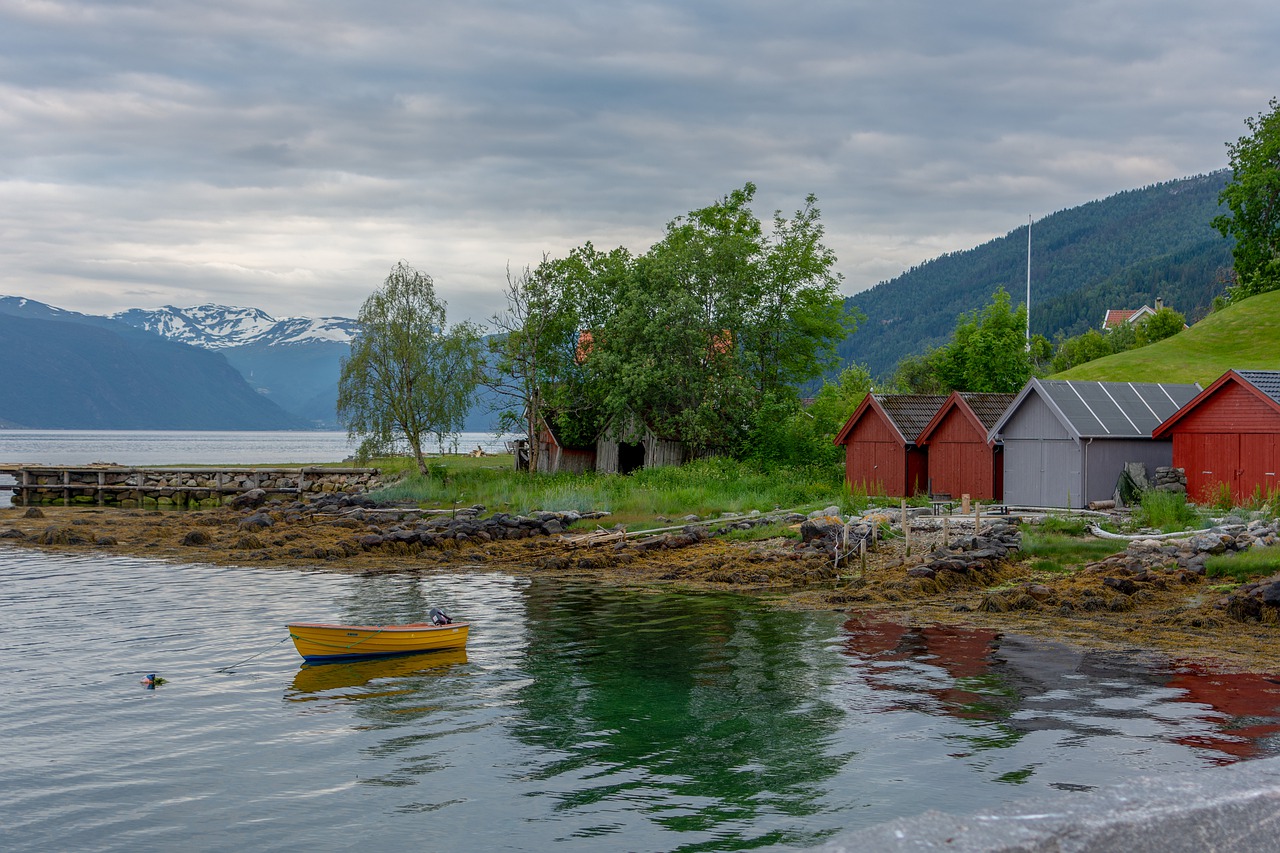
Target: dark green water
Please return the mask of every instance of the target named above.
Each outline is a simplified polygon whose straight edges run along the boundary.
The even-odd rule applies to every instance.
[[[0,548],[1,669],[10,688],[0,695],[0,821],[5,849],[333,850],[364,846],[401,850],[723,850],[813,847],[838,832],[929,809],[967,811],[1026,796],[1064,796],[1136,776],[1197,768],[1280,751],[1280,687],[1261,675],[1218,676],[1146,654],[1102,654],[986,632],[829,613],[774,612],[739,597],[634,594],[489,574],[352,576],[58,557]],[[474,623],[467,653],[305,667],[284,639],[286,620],[405,621],[421,619],[434,604]],[[154,691],[137,684],[150,671],[169,679]]]

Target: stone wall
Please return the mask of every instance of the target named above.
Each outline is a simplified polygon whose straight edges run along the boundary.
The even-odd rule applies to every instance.
[[[366,492],[377,483],[378,469],[305,467],[301,468],[156,468],[148,469],[101,466],[80,468],[26,467],[12,471],[16,482],[13,503],[19,505],[54,504],[102,505],[129,508],[172,508],[217,506],[245,492],[260,489],[269,494],[317,495],[334,493],[356,494]]]

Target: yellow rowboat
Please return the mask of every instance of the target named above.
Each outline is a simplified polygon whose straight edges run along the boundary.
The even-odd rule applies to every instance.
[[[309,662],[320,662],[465,648],[470,625],[459,622],[440,625],[428,623],[374,626],[358,626],[316,623],[292,623],[287,626],[298,652]]]

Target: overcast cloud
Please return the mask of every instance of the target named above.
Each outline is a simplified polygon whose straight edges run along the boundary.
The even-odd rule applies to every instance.
[[[92,0],[0,0],[0,291],[90,313],[210,302],[259,307],[277,316],[353,315],[400,258],[433,276],[453,319],[484,319],[499,308],[506,264],[519,268],[586,242],[643,251],[659,237],[666,221],[753,180],[758,186],[756,215],[793,211],[815,192],[849,294],[947,251],[967,249],[1049,213],[1128,189],[1225,167],[1226,146],[1280,89],[1280,13],[1273,0],[1138,0],[818,2],[577,2],[242,0]]]

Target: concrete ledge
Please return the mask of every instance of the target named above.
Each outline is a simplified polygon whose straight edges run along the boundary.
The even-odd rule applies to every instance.
[[[1280,757],[1239,763],[1222,768],[1134,780],[1117,787],[1076,795],[1022,801],[988,812],[962,816],[930,812],[840,836],[821,849],[827,853],[906,853],[910,851],[957,851],[961,853],[1083,853],[1207,853],[1211,851],[1280,851]]]

